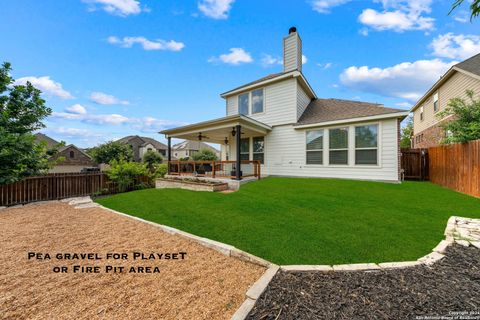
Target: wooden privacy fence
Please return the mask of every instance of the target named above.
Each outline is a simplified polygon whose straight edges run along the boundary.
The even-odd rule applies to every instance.
[[[7,206],[28,203],[38,201],[55,200],[64,198],[93,195],[108,194],[112,194],[120,192],[118,185],[112,181],[110,181],[105,173],[65,173],[63,174],[49,174],[44,176],[30,177],[18,182],[6,185],[0,185],[0,206]],[[126,191],[135,189],[140,183],[150,186],[152,183],[148,177],[143,177],[128,187]]]
[[[430,181],[448,188],[480,198],[480,139],[466,143],[446,145],[429,148],[429,171]]]
[[[428,149],[411,149],[401,148],[401,168],[403,171],[404,179],[409,180],[428,180],[429,176],[429,164],[428,166],[429,158]]]

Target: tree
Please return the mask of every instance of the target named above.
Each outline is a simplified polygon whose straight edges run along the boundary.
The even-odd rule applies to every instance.
[[[470,19],[471,21],[475,18],[480,15],[480,0],[472,0],[470,4],[470,10],[471,14]],[[464,0],[455,0],[454,4],[453,4],[449,14],[451,13],[460,6],[464,3]]]
[[[413,120],[411,116],[409,116],[406,120],[406,125],[401,130],[401,143],[400,141],[401,148],[410,148],[411,146],[411,140],[413,133]]]
[[[192,155],[192,159],[195,161],[213,161],[218,159],[214,151],[209,149],[203,149],[198,152],[196,152]]]
[[[147,166],[152,173],[155,169],[155,165],[160,164],[162,163],[163,159],[160,153],[150,150],[146,152],[143,157],[143,161]]]
[[[106,143],[102,144],[88,150],[89,153],[96,162],[100,164],[101,163],[108,164],[114,160],[120,161],[122,160],[129,161],[133,160],[133,153],[132,149],[130,145],[117,142],[111,141]]]
[[[448,116],[453,116],[453,120],[449,121],[442,125],[443,128],[447,134],[442,143],[461,143],[473,140],[477,140],[480,139],[480,99],[474,99],[474,91],[468,90],[467,92],[468,102],[460,98],[455,98],[450,100],[446,109],[438,114],[438,118],[442,119]]]
[[[55,150],[47,150],[46,143],[37,143],[33,132],[45,127],[42,120],[52,113],[51,109],[45,106],[45,102],[41,97],[41,91],[33,87],[31,83],[27,81],[26,85],[13,85],[14,80],[10,75],[11,67],[10,63],[5,62],[0,68],[0,184],[6,184],[21,180],[26,177],[39,174],[49,169],[53,164],[48,160],[55,152]]]

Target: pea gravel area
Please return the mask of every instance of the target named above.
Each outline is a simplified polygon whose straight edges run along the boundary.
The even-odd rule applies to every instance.
[[[246,319],[394,319],[439,319],[434,316],[453,317],[444,319],[480,319],[480,250],[474,247],[463,247],[455,244],[447,249],[446,257],[431,266],[422,265],[409,268],[362,272],[280,272],[275,276]],[[454,317],[463,314],[469,316],[465,318]]]
[[[0,210],[0,318],[5,319],[223,319],[229,319],[244,300],[246,291],[265,272],[264,268],[229,257],[184,238],[166,233],[153,226],[98,208],[75,209],[67,204],[55,203]],[[185,260],[127,260],[123,261],[91,260],[72,260],[58,261],[52,257],[57,253],[97,253],[105,257],[107,252],[125,252],[130,254],[135,251],[145,253],[187,252]],[[160,272],[147,274],[135,273],[108,274],[103,272],[98,274],[68,273],[61,274],[52,272],[53,266],[71,266],[76,265],[105,267],[107,265],[131,267],[158,267]],[[50,253],[52,260],[28,260],[28,252]]]

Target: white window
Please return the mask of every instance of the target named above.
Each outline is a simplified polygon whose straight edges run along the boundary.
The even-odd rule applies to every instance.
[[[250,147],[249,140],[251,139],[247,138],[243,138],[240,142],[240,160],[249,160],[249,145]]]
[[[437,112],[439,109],[439,104],[438,99],[439,101],[439,97],[438,93],[435,93],[434,96],[434,112]]]
[[[424,108],[422,105],[420,108],[420,120],[423,121],[424,119]]]
[[[249,93],[245,93],[238,96],[238,106],[239,114],[248,115],[249,113]]]
[[[306,136],[306,164],[323,164],[323,141],[324,133],[323,129],[319,130],[307,131]]]
[[[378,125],[365,125],[355,127],[355,164],[360,165],[378,165]]]
[[[262,113],[264,109],[264,96],[263,98],[264,92],[263,94],[264,90],[263,89],[260,89],[252,91],[252,99],[251,97],[252,105],[252,114],[258,113]]]
[[[264,137],[254,137],[253,140],[253,160],[259,160],[262,165],[264,162]]]
[[[340,165],[348,165],[348,127],[342,127],[344,128],[329,129],[329,164]]]

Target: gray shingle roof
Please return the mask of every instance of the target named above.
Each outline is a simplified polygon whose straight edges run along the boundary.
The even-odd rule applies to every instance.
[[[281,73],[276,73],[270,74],[266,76],[248,83],[235,88],[221,94],[226,94],[230,92],[235,91],[242,88],[259,83],[260,83],[267,80],[273,79],[282,75],[289,72],[279,72]]]
[[[480,53],[462,62],[458,63],[455,67],[480,76]]]
[[[168,147],[164,144],[152,138],[139,136],[131,135],[133,136],[127,136],[117,140],[117,142],[126,143],[127,143],[132,139],[136,137],[145,142],[145,144],[149,143],[153,145],[156,149],[161,149],[166,150],[167,148]]]
[[[324,122],[340,120],[356,118],[394,113],[407,111],[407,110],[387,108],[380,104],[370,103],[355,101],[335,99],[317,99],[311,101],[302,115],[296,125],[300,125],[320,123]]]
[[[36,141],[41,142],[45,141],[47,144],[47,148],[49,149],[53,148],[59,144],[59,142],[42,133],[36,133],[35,135]]]
[[[209,149],[216,152],[220,152],[217,149],[205,143],[200,141],[195,141],[187,140],[180,143],[176,144],[172,147],[175,150],[194,150]]]

